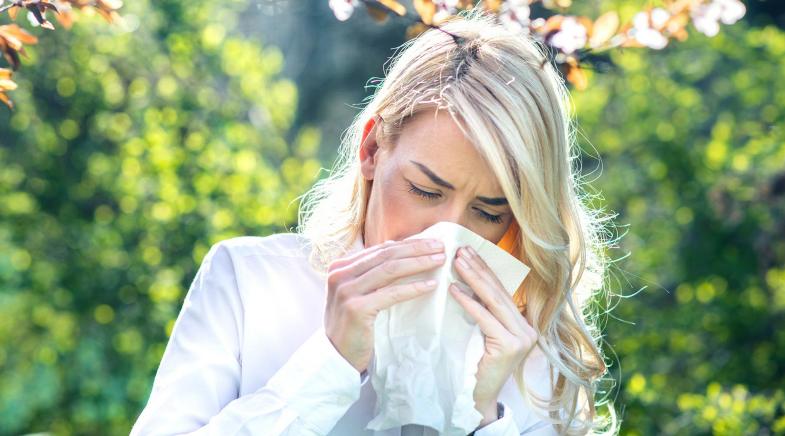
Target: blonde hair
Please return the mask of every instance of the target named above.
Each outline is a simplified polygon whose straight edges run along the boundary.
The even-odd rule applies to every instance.
[[[596,321],[596,300],[602,294],[606,263],[602,222],[614,217],[604,217],[584,204],[589,196],[581,190],[574,133],[571,101],[564,81],[547,59],[543,48],[529,36],[507,30],[478,6],[442,24],[441,30],[432,28],[406,43],[392,56],[392,68],[385,72],[386,77],[344,134],[331,175],[315,184],[301,202],[298,230],[311,244],[311,264],[323,274],[331,261],[346,253],[350,243],[362,233],[371,184],[361,175],[358,151],[366,121],[377,114],[381,116],[381,136],[393,144],[408,118],[427,109],[446,109],[489,164],[502,187],[520,231],[514,255],[532,269],[514,298],[540,337],[539,346],[558,375],[549,400],[527,392],[523,378],[523,361],[513,374],[525,401],[534,401],[561,434],[617,434],[616,414],[610,401],[608,415],[599,416],[595,396],[597,383],[607,370],[599,343],[600,333]]]

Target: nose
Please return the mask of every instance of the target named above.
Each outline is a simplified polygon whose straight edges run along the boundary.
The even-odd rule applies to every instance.
[[[465,210],[455,208],[445,207],[438,210],[431,219],[427,221],[421,231],[441,221],[456,223],[473,231],[469,226],[466,215]]]

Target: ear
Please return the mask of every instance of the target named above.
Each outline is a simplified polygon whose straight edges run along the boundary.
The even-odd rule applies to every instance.
[[[361,171],[364,177],[368,180],[373,180],[376,166],[378,162],[378,157],[379,145],[377,141],[377,125],[378,115],[373,115],[366,123],[363,129],[363,133],[359,150],[359,159],[361,163]]]

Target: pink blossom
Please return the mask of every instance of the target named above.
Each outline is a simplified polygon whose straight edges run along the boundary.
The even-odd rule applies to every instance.
[[[347,20],[352,14],[355,8],[355,7],[359,5],[359,0],[329,0],[329,6],[335,16],[338,20],[343,21]]]
[[[650,13],[644,12],[638,12],[633,18],[633,26],[628,32],[629,35],[642,45],[654,49],[661,49],[667,46],[668,40],[660,31],[670,17],[670,14],[665,10],[661,8],[654,8]]]
[[[499,17],[500,22],[507,28],[513,31],[528,33],[530,24],[530,11],[529,2],[526,0],[511,0],[504,3],[503,4],[500,10]]]
[[[726,24],[733,24],[745,15],[747,9],[742,2],[738,0],[713,0],[708,4],[703,4],[696,8],[691,13],[691,17],[697,30],[709,37],[715,36],[719,31],[719,22]]]
[[[587,29],[571,15],[563,19],[561,23],[560,30],[552,36],[550,43],[554,46],[561,49],[564,53],[569,54],[585,46],[587,42]]]
[[[652,9],[650,15],[652,25],[651,27],[658,30],[662,29],[670,18],[671,14],[666,10],[660,7],[655,7],[657,8]]]

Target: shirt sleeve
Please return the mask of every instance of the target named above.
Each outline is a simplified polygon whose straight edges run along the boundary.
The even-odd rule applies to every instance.
[[[503,411],[502,417],[478,429],[471,433],[472,436],[518,436],[517,427],[510,414],[507,407],[502,402],[498,402]]]
[[[539,421],[532,424],[525,429],[519,430],[513,417],[513,413],[510,408],[506,406],[503,402],[499,402],[503,411],[503,416],[495,421],[479,429],[475,430],[472,434],[474,436],[517,436],[521,435],[544,436],[554,436],[558,434],[550,423],[546,421]]]
[[[530,405],[522,401],[514,401],[510,399],[509,404],[500,400],[499,403],[504,411],[501,418],[475,431],[473,436],[516,436],[520,435],[543,436],[555,436],[559,434],[551,422],[540,417],[543,412],[538,409],[536,414],[530,409]],[[534,352],[526,362],[524,368],[523,376],[529,389],[533,390],[536,394],[548,399],[553,393],[551,384],[558,375],[558,371],[549,364],[546,357],[538,348]],[[520,395],[513,383],[512,388],[517,399]]]
[[[238,398],[241,377],[240,346],[242,342],[243,302],[238,288],[230,250],[222,241],[212,246],[199,268],[186,296],[161,360],[148,401],[130,432],[130,436],[163,435],[326,435],[360,395],[360,387],[369,377],[358,372],[337,350],[321,328],[311,335],[269,380],[265,386],[254,392]]]

